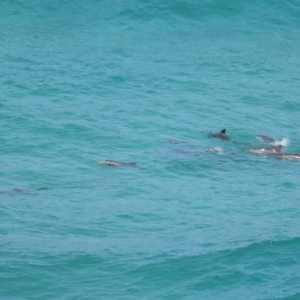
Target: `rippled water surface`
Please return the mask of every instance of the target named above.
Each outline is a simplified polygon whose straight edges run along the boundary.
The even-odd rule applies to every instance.
[[[299,115],[300,60],[299,55],[300,4],[296,1],[226,1],[213,0],[167,1],[143,0],[122,1],[33,1],[3,1],[0,5],[0,62],[1,66],[0,127],[1,156],[0,167],[0,216],[1,220],[0,293],[3,299],[282,299],[300,299],[300,279],[299,162],[258,155],[245,151],[250,147],[273,147],[256,137],[265,134],[284,146],[282,152],[295,153],[300,152]],[[136,162],[136,167],[116,167],[94,163],[107,159],[128,163]],[[225,127],[231,141],[209,137],[208,132],[218,133]]]

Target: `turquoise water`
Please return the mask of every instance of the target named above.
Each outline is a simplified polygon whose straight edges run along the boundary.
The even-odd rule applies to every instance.
[[[1,234],[0,243],[0,299],[294,299],[300,299],[300,277],[299,162],[278,160],[245,152],[248,147],[267,146],[256,138],[260,133],[270,136],[281,142],[285,137],[284,152],[298,152],[300,148],[299,118],[300,54],[300,5],[299,1],[243,0],[238,2],[215,0],[164,1],[146,0],[118,1],[35,1],[15,0],[0,2],[0,54],[1,76],[0,118],[1,122],[0,201]],[[94,163],[104,159],[138,163],[138,168],[111,167]],[[202,132],[217,132],[224,128],[235,143],[209,137]],[[218,152],[207,152],[208,148],[220,149]]]

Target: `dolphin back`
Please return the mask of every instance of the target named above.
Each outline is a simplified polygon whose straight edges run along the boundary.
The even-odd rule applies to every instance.
[[[273,148],[275,152],[281,152],[283,146],[281,145],[277,145],[279,146],[276,146]]]

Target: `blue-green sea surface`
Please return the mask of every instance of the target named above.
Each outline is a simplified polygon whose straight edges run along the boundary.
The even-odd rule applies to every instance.
[[[236,2],[225,0],[194,0],[70,1],[3,0],[0,5],[0,123],[0,247],[0,299],[199,299],[300,300],[300,162],[253,154],[246,151],[249,147],[273,147],[256,136],[266,135],[274,139],[274,144],[283,144],[283,152],[300,153],[300,38],[300,2],[293,0],[243,0]],[[114,167],[94,163],[107,159],[123,162],[136,162],[136,167]],[[210,137],[205,133],[218,132],[225,128],[231,141]]]

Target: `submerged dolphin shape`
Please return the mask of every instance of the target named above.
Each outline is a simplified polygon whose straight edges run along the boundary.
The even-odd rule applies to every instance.
[[[10,195],[19,194],[26,194],[30,192],[27,190],[15,188],[16,189],[8,190],[2,190],[1,189],[0,194],[6,194]]]
[[[131,162],[127,163],[111,160],[104,160],[96,162],[96,164],[100,164],[112,166],[122,166],[131,167],[135,167],[138,165],[134,162]]]
[[[275,139],[265,135],[258,135],[257,138],[259,140],[266,143],[274,143],[275,141]]]
[[[167,138],[163,139],[166,143],[171,144],[186,144],[187,142],[185,141],[173,139],[172,139]]]
[[[283,145],[279,145],[272,148],[251,148],[247,149],[247,151],[253,153],[262,155],[266,155],[272,157],[273,157],[284,160],[300,160],[300,152],[298,153],[285,153],[281,152],[282,146]]]
[[[279,159],[286,160],[300,160],[300,153],[294,153],[296,154],[290,153],[276,153],[271,156],[273,156]]]
[[[270,148],[248,148],[247,151],[252,153],[264,155],[269,155],[281,153],[282,145],[280,145]]]
[[[19,194],[28,194],[33,191],[35,190],[37,191],[44,190],[48,190],[48,188],[44,187],[40,188],[38,188],[30,191],[30,190],[16,188],[11,190],[0,190],[0,194],[12,195]]]
[[[208,133],[209,138],[210,137],[219,138],[225,140],[229,140],[227,141],[231,140],[229,136],[227,135],[226,134],[226,129],[221,130],[219,133],[213,133],[215,132]]]

